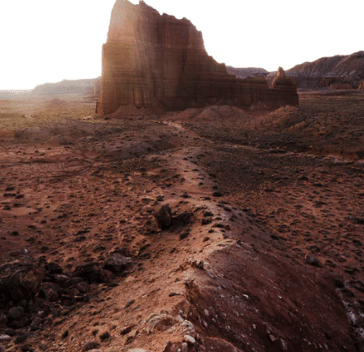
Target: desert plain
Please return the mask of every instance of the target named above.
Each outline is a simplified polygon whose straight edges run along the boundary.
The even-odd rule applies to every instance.
[[[29,285],[23,294],[9,298],[15,291],[1,292],[0,311],[0,343],[6,351],[207,351],[361,351],[363,344],[364,280],[363,276],[364,184],[364,92],[352,91],[299,92],[299,106],[284,106],[275,111],[245,110],[229,106],[218,106],[157,114],[142,109],[102,116],[95,115],[95,101],[79,96],[20,98],[0,101],[0,265],[25,273]]]

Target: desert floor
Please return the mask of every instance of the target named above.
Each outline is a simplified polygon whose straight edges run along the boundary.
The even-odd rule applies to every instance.
[[[25,299],[0,301],[0,344],[8,351],[166,351],[355,351],[364,348],[364,265],[363,261],[364,227],[364,94],[327,95],[320,93],[300,94],[300,107],[283,107],[273,112],[243,111],[234,107],[220,106],[157,115],[143,111],[104,117],[94,117],[94,103],[75,99],[31,99],[0,101],[0,269],[0,276],[9,263],[27,262],[30,268],[36,265],[44,277],[36,295]],[[170,227],[159,229],[154,215],[168,203],[174,220]],[[105,264],[116,252],[128,261],[122,268],[112,270]],[[12,313],[16,307],[22,307],[18,315]]]

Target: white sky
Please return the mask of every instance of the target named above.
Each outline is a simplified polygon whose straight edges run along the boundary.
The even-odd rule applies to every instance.
[[[146,3],[155,8],[161,13],[165,12],[178,18],[187,17],[203,34],[207,51],[218,61],[237,67],[261,67],[271,71],[281,66],[285,69],[306,61],[313,61],[323,56],[346,55],[364,49],[362,28],[364,0],[347,0],[343,1],[327,0],[225,0],[221,1],[205,0],[146,0]],[[115,0],[0,0],[0,89],[30,89],[39,84],[70,79],[93,78],[101,75],[101,48],[106,39],[111,12]],[[132,0],[134,4],[139,0]]]

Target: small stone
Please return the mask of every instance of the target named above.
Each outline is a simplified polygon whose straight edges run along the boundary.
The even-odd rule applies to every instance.
[[[181,352],[188,352],[188,344],[185,342],[183,342],[181,348]]]
[[[0,335],[0,342],[6,342],[11,340],[11,336],[7,335]]]
[[[101,341],[103,342],[109,340],[111,337],[110,333],[107,331],[104,332],[99,335]]]
[[[21,334],[20,336],[19,334],[16,338],[15,342],[18,344],[25,342],[27,340],[28,336],[27,334]]]
[[[317,258],[307,255],[305,261],[306,259],[306,263],[313,266],[318,267],[322,267],[322,264],[321,263]]]
[[[282,351],[287,351],[288,349],[287,343],[284,341],[286,340],[280,339],[280,346]]]
[[[130,307],[135,301],[134,299],[130,300],[129,300],[124,307],[124,309],[126,309]]]
[[[12,320],[18,320],[23,316],[24,312],[24,308],[22,307],[12,307],[9,311],[7,317]]]
[[[161,315],[156,315],[151,318],[148,322],[149,326],[148,326],[147,330],[150,334],[154,332],[154,330],[161,331],[165,331],[167,330],[174,325],[178,323],[178,320],[171,316],[172,315],[163,314],[159,314]]]
[[[126,335],[125,336],[125,343],[127,343],[127,344],[133,341],[137,335],[138,335],[139,331],[135,329],[136,330],[133,330],[129,333]]]
[[[91,341],[87,342],[84,346],[82,350],[85,352],[88,351],[96,349],[100,347],[100,344],[96,341]]]
[[[103,268],[111,271],[115,273],[119,273],[123,271],[132,261],[132,259],[128,257],[126,257],[119,253],[114,253],[108,258],[107,258],[104,264]]]
[[[37,317],[32,321],[32,322],[30,326],[30,330],[32,331],[36,331],[40,329],[41,322],[41,318]]]
[[[134,325],[130,325],[130,326],[125,327],[121,330],[120,334],[124,336],[125,335],[131,332],[134,327]]]
[[[187,342],[193,345],[197,344],[196,343],[196,340],[192,337],[189,335],[185,335],[184,338],[186,341]]]
[[[50,302],[54,302],[58,300],[59,299],[59,295],[58,295],[57,291],[53,290],[55,289],[50,288],[46,293],[46,299]]]
[[[5,314],[0,314],[0,326],[1,324],[5,324],[9,321],[8,320]]]
[[[21,352],[32,352],[34,351],[33,348],[32,348],[28,345],[22,345],[20,348]]]
[[[276,339],[274,335],[270,334],[269,333],[269,337],[271,341],[272,342],[276,341]]]

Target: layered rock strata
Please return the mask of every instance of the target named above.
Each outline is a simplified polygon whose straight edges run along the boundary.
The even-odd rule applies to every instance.
[[[298,88],[307,89],[328,89],[331,85],[342,84],[347,84],[357,89],[364,78],[364,51],[360,51],[346,56],[339,55],[331,57],[324,57],[312,62],[307,62],[295,66],[287,71],[287,75],[293,78]]]
[[[161,15],[142,1],[138,5],[134,5],[125,0],[116,0],[112,13],[107,42],[103,47],[103,69],[101,81],[101,91],[96,110],[100,114],[108,114],[116,111],[122,107],[155,108],[166,110],[180,110],[191,107],[203,107],[208,105],[225,104],[248,108],[258,105],[267,108],[276,108],[282,105],[298,105],[298,99],[294,84],[276,89],[269,89],[267,82],[264,78],[240,79],[227,73],[226,66],[218,63],[206,53],[201,32],[197,31],[190,21],[184,18],[180,20],[165,14]]]

